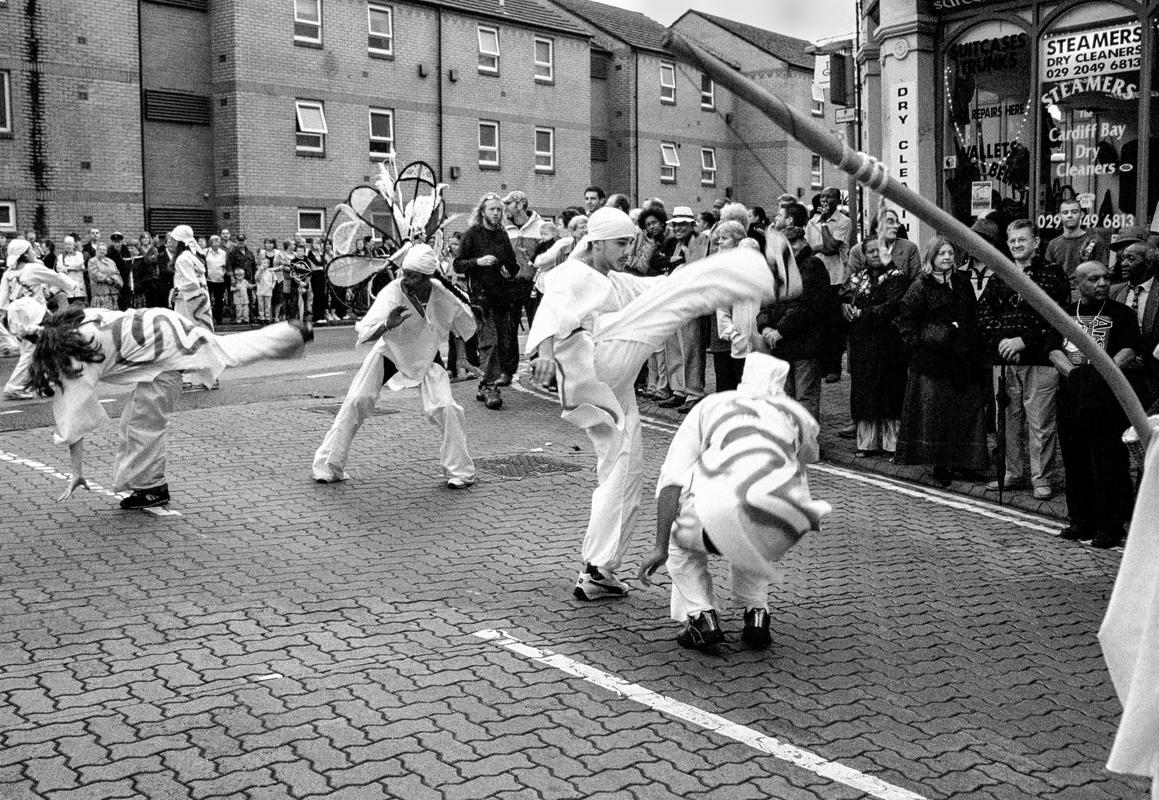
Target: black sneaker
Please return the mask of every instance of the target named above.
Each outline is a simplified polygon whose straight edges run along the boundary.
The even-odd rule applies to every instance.
[[[664,408],[677,408],[686,402],[687,398],[681,395],[674,394],[667,399],[656,402],[658,406]]]
[[[685,648],[707,651],[714,649],[716,645],[724,641],[725,637],[720,627],[718,617],[714,610],[707,610],[694,617],[690,617],[684,628],[678,635],[676,640],[679,645]]]
[[[1072,541],[1090,540],[1095,537],[1095,533],[1086,527],[1074,524],[1070,524],[1059,533],[1061,539]]]
[[[771,645],[770,626],[770,618],[768,613],[765,609],[752,608],[746,610],[744,614],[744,626],[741,638],[743,643],[754,649],[766,649]]]
[[[1117,531],[1101,531],[1091,540],[1091,546],[1100,549],[1110,549],[1124,545],[1125,536],[1121,530]]]
[[[169,504],[170,498],[167,483],[153,488],[135,490],[127,497],[120,500],[120,508],[130,510],[149,508]]]

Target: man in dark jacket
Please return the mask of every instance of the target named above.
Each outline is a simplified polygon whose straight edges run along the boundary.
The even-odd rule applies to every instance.
[[[821,367],[829,293],[829,274],[824,263],[814,255],[805,240],[804,229],[792,225],[783,231],[793,250],[802,281],[802,294],[794,300],[762,307],[757,317],[757,329],[770,352],[791,365],[785,388],[788,394],[806,407],[816,420],[820,419]]]
[[[1135,242],[1121,249],[1119,260],[1126,282],[1110,289],[1110,298],[1125,305],[1136,314],[1142,339],[1141,346],[1134,359],[1126,364],[1123,371],[1135,389],[1145,407],[1159,399],[1159,363],[1153,355],[1159,341],[1159,289],[1156,285],[1155,277],[1159,272],[1159,250],[1147,244]]]
[[[491,193],[484,196],[471,218],[472,224],[463,236],[458,256],[452,264],[456,273],[466,276],[472,301],[481,309],[482,317],[478,328],[479,352],[484,371],[476,397],[492,410],[501,409],[502,401],[498,385],[503,372],[503,365],[511,360],[510,343],[517,340],[517,321],[514,310],[514,279],[519,269],[517,257],[503,224],[504,206],[499,195]]]
[[[123,311],[132,307],[132,301],[134,290],[134,282],[132,272],[132,253],[125,243],[123,234],[119,231],[115,231],[110,237],[111,243],[108,248],[108,256],[116,265],[122,279],[122,285],[119,292],[118,301],[119,309]]]
[[[1005,488],[1026,488],[1028,483],[1025,451],[1029,456],[1029,479],[1036,499],[1044,500],[1052,497],[1058,464],[1057,445],[1056,398],[1059,376],[1051,363],[1046,346],[1051,327],[1028,303],[1003,282],[991,281],[979,300],[978,322],[984,349],[984,361],[995,365],[995,380],[1000,369],[1005,381],[1008,404],[1005,410]],[[1070,284],[1060,265],[1047,262],[1037,254],[1039,242],[1038,232],[1029,220],[1021,219],[1010,223],[1007,229],[1007,242],[1013,262],[1057,303],[1067,306],[1070,296]],[[987,485],[990,490],[997,490],[1000,484],[996,480]]]

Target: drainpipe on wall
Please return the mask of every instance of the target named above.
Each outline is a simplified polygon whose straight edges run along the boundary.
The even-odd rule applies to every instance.
[[[137,47],[139,91],[138,118],[141,154],[140,170],[142,225],[140,230],[149,230],[150,234],[157,234],[149,228],[149,220],[147,214],[146,175],[145,113],[145,97],[143,63],[143,37],[141,3],[137,2],[137,14],[138,36]]]
[[[444,123],[443,118],[444,113],[443,100],[443,40],[441,7],[436,8],[437,37],[437,133],[436,137],[438,144],[437,170],[438,182],[443,182],[444,149],[443,136]]]
[[[635,178],[633,196],[633,206],[640,206],[640,168],[639,135],[640,120],[639,113],[640,104],[639,93],[639,76],[640,66],[638,53],[633,47],[631,51],[633,56],[633,76],[634,84],[633,91],[635,107],[633,125],[633,139],[632,154],[634,162],[634,174]]]

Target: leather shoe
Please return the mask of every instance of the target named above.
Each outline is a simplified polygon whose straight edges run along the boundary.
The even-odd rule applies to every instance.
[[[676,408],[684,404],[687,398],[680,395],[673,394],[672,396],[667,399],[657,402],[657,405],[663,408]]]
[[[698,398],[688,397],[677,409],[678,413],[683,414],[687,414],[699,403],[702,398],[696,397]]]
[[[1101,531],[1091,540],[1091,546],[1100,549],[1108,549],[1120,546],[1124,543],[1125,535],[1120,531],[1115,532]]]
[[[1059,535],[1061,539],[1071,541],[1091,540],[1096,534],[1084,526],[1080,526],[1072,523],[1062,530]]]
[[[857,427],[856,423],[854,423],[841,428],[837,432],[838,437],[845,439],[854,439],[857,435]]]

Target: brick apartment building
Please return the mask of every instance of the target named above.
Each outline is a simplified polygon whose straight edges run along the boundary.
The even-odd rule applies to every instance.
[[[465,212],[488,190],[522,189],[545,216],[578,202],[589,182],[628,193],[634,202],[655,194],[673,203],[708,204],[718,195],[768,203],[782,190],[808,192],[807,156],[743,120],[755,113],[663,50],[663,27],[646,17],[582,0],[119,0],[44,0],[16,3],[0,1],[0,39],[13,45],[0,51],[0,230],[33,230],[54,238],[89,227],[162,230],[184,221],[204,233],[224,226],[256,236],[320,232],[353,184],[373,180],[384,154],[395,150],[401,163],[425,159],[449,186],[446,195],[451,212]],[[796,93],[807,92],[811,75],[801,62],[805,43],[790,39],[802,50],[794,62],[755,46],[749,62],[730,58],[740,69],[769,69],[759,59],[774,59]]]

